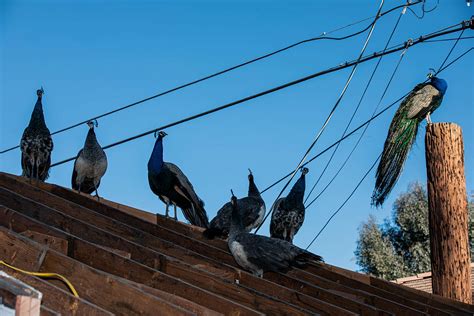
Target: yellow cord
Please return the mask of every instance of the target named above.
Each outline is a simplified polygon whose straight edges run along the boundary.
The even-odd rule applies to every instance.
[[[14,270],[22,273],[39,277],[51,278],[55,278],[59,280],[60,280],[66,284],[70,291],[75,297],[79,298],[79,296],[76,290],[70,281],[63,276],[59,274],[55,273],[43,273],[26,271],[8,264],[6,263],[2,260],[0,260],[0,264],[4,265]]]

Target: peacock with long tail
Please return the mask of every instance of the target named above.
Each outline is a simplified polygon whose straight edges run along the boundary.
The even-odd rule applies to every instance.
[[[177,220],[177,214],[176,207],[181,208],[186,219],[193,225],[207,228],[209,225],[207,214],[204,208],[204,203],[197,195],[191,183],[179,167],[172,163],[163,161],[163,138],[167,135],[164,131],[159,131],[152,153],[148,162],[148,178],[150,187],[153,193],[157,195],[161,201],[166,204],[166,216],[168,217],[170,204],[174,205],[174,219]]]
[[[34,179],[44,181],[48,178],[51,161],[51,153],[53,149],[53,143],[50,132],[46,125],[42,105],[42,97],[44,93],[43,87],[37,91],[37,100],[32,113],[29,124],[24,131],[21,139],[20,146],[22,155],[21,156],[22,175],[30,179]]]
[[[430,75],[430,82],[418,84],[402,102],[393,119],[390,126],[376,174],[376,182],[374,191],[372,197],[372,204],[378,207],[382,205],[396,183],[400,175],[409,152],[416,138],[420,123],[426,119],[429,125],[431,123],[430,114],[434,112],[441,104],[447,89],[447,84],[445,80]]]
[[[107,158],[104,151],[98,142],[96,136],[94,129],[94,122],[90,121],[87,124],[89,128],[84,145],[83,149],[80,150],[75,160],[72,175],[72,188],[81,192],[89,194],[95,191],[98,199],[99,199],[98,189],[101,180],[107,169]]]
[[[272,215],[270,226],[270,234],[272,238],[277,238],[285,240],[292,243],[294,237],[301,227],[304,221],[305,213],[305,207],[303,201],[305,190],[305,177],[309,170],[308,168],[302,168],[300,178],[295,183],[287,197],[281,198],[276,201]]]

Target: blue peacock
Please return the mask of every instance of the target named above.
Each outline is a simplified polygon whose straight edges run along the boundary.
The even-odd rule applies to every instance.
[[[400,175],[409,152],[416,138],[420,123],[426,118],[429,125],[431,123],[430,114],[434,112],[441,104],[447,89],[447,82],[435,76],[431,76],[429,82],[418,84],[403,101],[395,114],[390,126],[376,174],[376,182],[374,191],[372,197],[372,204],[378,207],[382,205],[396,183]]]

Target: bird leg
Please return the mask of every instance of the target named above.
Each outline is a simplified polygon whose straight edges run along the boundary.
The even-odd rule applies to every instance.
[[[100,201],[100,196],[99,196],[97,187],[95,187],[96,196],[98,201],[99,203]]]
[[[174,205],[174,220],[178,221],[177,220],[177,209],[176,204],[172,204]]]
[[[432,122],[430,116],[430,112],[428,112],[426,116],[426,119],[428,124],[432,124]]]
[[[166,215],[164,216],[169,217],[169,202],[166,202],[166,212],[165,210]]]

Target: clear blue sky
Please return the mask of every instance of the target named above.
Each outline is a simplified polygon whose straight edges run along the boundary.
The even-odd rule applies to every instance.
[[[36,100],[35,92],[42,84],[46,93],[43,101],[47,124],[52,131],[263,54],[286,45],[372,15],[377,11],[378,1],[14,1],[2,0],[0,4],[0,149],[18,144]],[[168,129],[169,136],[165,139],[165,159],[178,164],[187,175],[206,204],[209,217],[213,217],[220,206],[229,200],[231,187],[240,197],[247,193],[247,168],[252,168],[258,186],[262,189],[292,169],[304,153],[338,96],[350,71],[346,70],[324,76],[201,119]],[[366,35],[362,35],[349,40],[336,42],[324,41],[309,43],[261,62],[100,120],[97,133],[100,143],[104,145],[225,103],[244,97],[357,57]],[[369,206],[375,178],[372,173],[311,249],[332,264],[357,270],[354,257],[358,226],[372,213],[381,221],[390,214],[393,201],[413,181],[425,182],[424,126],[410,156],[403,174],[384,207],[378,210]],[[107,151],[109,166],[99,191],[106,198],[154,212],[164,213],[163,205],[148,188],[146,164],[155,139],[151,135]],[[339,178],[313,206],[307,210],[305,223],[295,240],[296,244],[305,247],[370,166],[381,150],[395,107],[372,124],[361,144]],[[432,117],[433,121],[456,122],[462,126],[464,133],[467,186],[469,191],[474,190],[473,73],[473,57],[472,53],[443,74],[449,85],[443,104]],[[430,67],[437,68],[453,43],[449,42],[418,45],[410,49],[382,105],[390,103],[423,80]],[[409,12],[404,16],[392,43],[396,44],[459,22],[474,15],[474,9],[466,7],[465,2],[441,0],[438,9],[419,21]],[[312,154],[316,153],[340,137],[376,62],[372,61],[360,66],[343,101]],[[385,58],[353,124],[354,127],[369,117],[400,54],[394,54]],[[75,155],[83,144],[87,129],[85,125],[54,137],[53,162]],[[379,20],[367,53],[382,49],[398,15],[398,11]],[[0,155],[0,170],[20,175],[20,150]],[[70,187],[72,162],[51,170],[50,182]],[[357,134],[343,144],[322,182],[326,183],[337,169],[357,138]],[[308,186],[313,185],[329,154],[309,165]],[[458,44],[453,56],[472,46],[474,40],[466,40]],[[268,209],[279,190],[280,186],[264,195]],[[365,23],[333,35],[342,35],[364,27]],[[388,9],[404,1],[386,1],[384,8]],[[269,233],[267,224],[261,232]],[[430,8],[436,1],[428,1]],[[413,8],[420,13],[421,6]],[[473,35],[469,29],[464,35]]]

